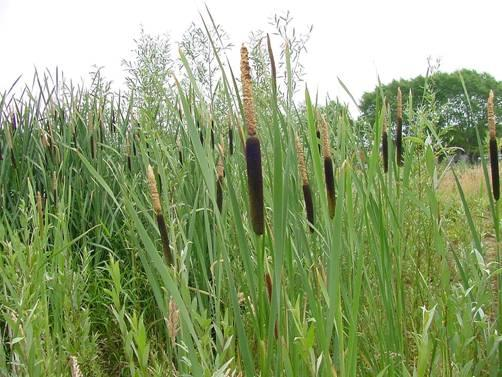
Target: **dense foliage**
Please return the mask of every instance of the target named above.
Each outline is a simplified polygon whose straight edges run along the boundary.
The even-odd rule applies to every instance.
[[[305,112],[299,112],[291,98],[301,83],[292,60],[299,56],[285,40],[282,53],[274,55],[278,66],[285,67],[284,80],[274,80],[266,39],[253,37],[249,44],[254,92],[254,102],[263,169],[264,235],[256,235],[251,224],[244,149],[245,124],[241,83],[215,47],[210,72],[217,62],[216,82],[200,82],[182,48],[173,66],[181,62],[182,72],[166,74],[165,66],[151,69],[149,63],[168,60],[149,49],[156,40],[145,36],[148,54],[129,61],[131,92],[118,94],[97,71],[90,88],[76,86],[56,76],[38,75],[19,95],[6,90],[0,99],[0,374],[8,376],[167,376],[499,376],[502,359],[499,206],[490,195],[486,162],[471,195],[451,171],[460,174],[460,168],[436,164],[437,158],[445,151],[437,132],[436,115],[427,108],[418,108],[408,123],[403,167],[396,165],[394,145],[388,142],[388,173],[383,173],[380,149],[385,117],[377,116],[372,128],[350,120],[343,106],[317,107],[305,90]],[[326,191],[326,155],[330,160],[337,203],[329,206]],[[310,191],[309,216],[315,223],[307,223],[304,198],[306,180]],[[433,107],[435,90],[427,87],[425,97]],[[322,154],[317,134],[324,120]],[[209,42],[218,28],[209,21]],[[306,166],[297,168],[303,151]],[[471,142],[482,149],[482,137]]]

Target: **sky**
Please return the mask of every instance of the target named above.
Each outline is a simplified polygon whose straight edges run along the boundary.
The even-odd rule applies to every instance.
[[[492,74],[497,80],[502,80],[502,24],[500,20],[502,9],[502,0],[451,1],[447,0],[343,0],[302,0],[256,0],[252,1],[210,0],[155,1],[151,0],[0,0],[0,91],[7,90],[19,75],[29,82],[36,66],[38,70],[60,68],[67,76],[77,81],[86,78],[94,65],[105,67],[102,73],[118,87],[125,83],[121,60],[128,57],[142,24],[147,33],[158,34],[169,33],[173,42],[179,41],[191,22],[200,20],[199,12],[204,13],[206,4],[217,23],[221,24],[237,48],[247,39],[251,31],[260,29],[273,33],[269,21],[274,15],[290,11],[299,32],[313,24],[313,30],[302,61],[306,71],[305,80],[311,92],[318,92],[320,98],[338,98],[347,103],[350,99],[337,81],[338,76],[358,100],[365,91],[373,90],[379,79],[384,83],[401,78],[410,78],[426,72],[428,56],[441,60],[441,69],[448,72],[461,68],[469,68]],[[234,53],[238,63],[238,49]]]

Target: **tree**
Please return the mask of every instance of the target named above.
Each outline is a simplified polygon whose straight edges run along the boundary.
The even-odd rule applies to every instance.
[[[474,70],[463,69],[452,73],[436,72],[425,76],[418,76],[410,80],[394,80],[389,84],[378,87],[371,92],[364,93],[360,104],[361,118],[370,124],[374,124],[377,102],[382,102],[382,96],[386,98],[390,105],[392,119],[395,119],[396,99],[397,88],[400,87],[403,94],[404,109],[410,93],[413,95],[412,109],[416,110],[431,105],[426,103],[425,90],[428,85],[434,96],[434,109],[436,113],[437,129],[443,133],[446,146],[462,148],[471,158],[479,155],[474,128],[479,125],[483,131],[487,125],[486,104],[489,91],[494,90],[496,97],[496,111],[498,119],[502,119],[502,82],[498,81],[492,76],[486,73],[479,73]],[[467,101],[462,83],[461,78],[463,78],[469,97]],[[405,124],[410,122],[409,115],[405,110],[404,119]]]

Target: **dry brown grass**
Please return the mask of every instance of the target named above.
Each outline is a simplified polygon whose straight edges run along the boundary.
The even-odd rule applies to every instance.
[[[486,188],[482,165],[477,165],[472,167],[467,167],[462,170],[456,172],[465,195],[468,197],[478,196],[480,197],[486,195]],[[449,170],[441,180],[439,186],[439,192],[442,197],[451,195],[457,198],[458,192],[456,185],[455,179],[451,170]]]

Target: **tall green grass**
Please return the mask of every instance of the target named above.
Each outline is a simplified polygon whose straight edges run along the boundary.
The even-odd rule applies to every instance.
[[[1,98],[0,225],[0,327],[0,375],[68,375],[76,361],[85,376],[129,375],[262,376],[499,376],[501,371],[500,259],[498,205],[489,194],[474,209],[459,184],[453,199],[457,207],[445,206],[437,192],[446,167],[436,161],[445,151],[437,138],[430,107],[413,113],[411,96],[404,108],[403,166],[392,142],[393,126],[389,124],[385,135],[383,102],[377,104],[380,116],[370,128],[352,120],[343,105],[332,111],[313,102],[306,88],[304,111],[294,104],[290,49],[286,43],[282,56],[287,78],[285,87],[279,87],[272,73],[266,97],[255,100],[263,166],[264,236],[257,236],[250,221],[243,130],[241,85],[223,56],[217,56],[221,72],[220,93],[229,110],[222,116],[212,111],[182,51],[179,57],[188,80],[173,82],[173,97],[163,98],[169,111],[159,127],[158,112],[135,107],[132,94],[119,96],[97,78],[90,90],[45,74],[34,76],[33,85],[17,96],[4,91]],[[320,153],[317,131],[320,127],[317,111],[326,118],[337,205],[330,205],[326,192],[324,156]],[[316,221],[309,224],[305,215],[302,178],[298,173],[295,134],[305,149],[305,158]],[[228,129],[234,130],[234,152],[224,156],[224,180],[217,172],[218,151],[211,146],[211,132],[228,147]],[[157,214],[152,207],[146,171],[152,165],[167,235],[159,233]],[[388,142],[387,170],[385,174],[380,148],[383,135]],[[162,239],[167,237],[174,262],[168,264]],[[496,235],[496,245],[487,243],[487,232]],[[217,186],[222,188],[221,210]],[[486,183],[490,180],[483,158]]]

